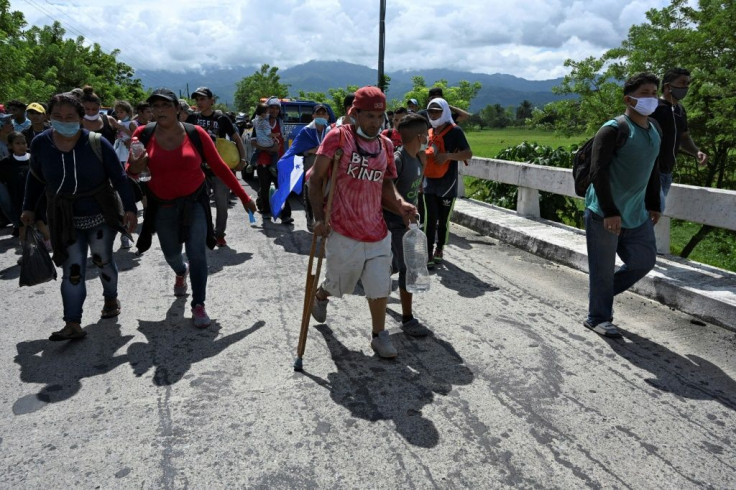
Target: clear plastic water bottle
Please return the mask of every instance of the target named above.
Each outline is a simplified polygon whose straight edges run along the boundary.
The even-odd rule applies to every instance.
[[[402,241],[404,260],[406,268],[406,291],[413,294],[425,292],[430,289],[430,276],[427,267],[428,256],[426,235],[421,231],[416,223],[411,223],[409,229],[405,234]]]
[[[130,152],[134,159],[138,159],[144,154],[146,150],[143,144],[137,137],[133,137],[131,141],[130,148]],[[146,182],[151,180],[151,174],[147,166],[138,175],[138,180],[141,182]]]

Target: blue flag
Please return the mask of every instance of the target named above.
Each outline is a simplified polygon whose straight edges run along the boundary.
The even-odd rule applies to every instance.
[[[289,148],[279,160],[277,163],[278,177],[278,187],[270,198],[270,206],[272,214],[274,220],[278,218],[285,204],[290,192],[301,193],[303,185],[304,174],[303,157],[299,154],[316,147],[320,146],[320,141],[316,129],[310,125],[304,127],[297,135]]]

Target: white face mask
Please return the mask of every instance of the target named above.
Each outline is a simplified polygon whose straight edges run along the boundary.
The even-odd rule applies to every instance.
[[[99,114],[92,116],[85,114],[84,117],[85,120],[91,121],[95,121],[99,120],[101,116]]]
[[[366,139],[370,140],[374,139],[378,137],[378,134],[374,135],[375,136],[370,136],[365,133],[360,126],[358,126],[356,131],[358,135]]]
[[[421,143],[420,146],[420,151],[423,152],[428,148],[429,144],[428,140],[426,141]]]
[[[640,98],[630,97],[632,100],[636,101],[636,105],[631,107],[642,116],[648,116],[654,112],[658,106],[659,102],[658,98],[652,97],[644,97]]]

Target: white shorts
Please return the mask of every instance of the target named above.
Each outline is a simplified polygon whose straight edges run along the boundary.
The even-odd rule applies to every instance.
[[[359,278],[360,279],[367,299],[375,299],[389,297],[391,288],[391,233],[379,242],[362,242],[343,236],[333,230],[326,241],[326,272],[321,287],[332,296],[341,297],[345,294],[352,294]]]

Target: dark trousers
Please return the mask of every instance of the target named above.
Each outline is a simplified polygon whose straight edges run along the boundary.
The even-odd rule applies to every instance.
[[[259,187],[257,198],[257,203],[261,212],[271,214],[269,195],[269,189],[272,182],[277,189],[278,187],[278,178],[270,172],[265,166],[259,165],[257,168]],[[291,208],[287,198],[283,210],[281,211],[280,218],[285,219],[291,217]]]
[[[424,220],[424,231],[427,237],[428,253],[432,255],[436,235],[437,241],[437,249],[441,250],[447,242],[449,237],[449,220],[455,202],[455,198],[444,198],[440,196],[432,194],[423,194],[424,200],[425,215]]]

